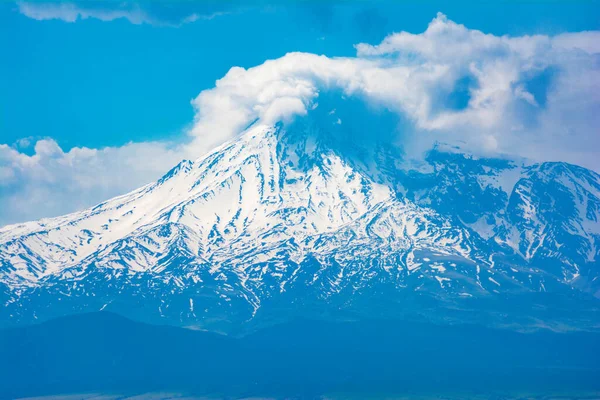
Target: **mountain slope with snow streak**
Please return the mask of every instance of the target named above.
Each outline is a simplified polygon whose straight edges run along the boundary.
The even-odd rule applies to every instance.
[[[523,165],[504,160],[483,159],[434,148],[419,168],[410,167],[387,146],[378,147],[366,162],[355,160],[329,140],[306,129],[257,125],[198,160],[181,162],[158,181],[83,211],[59,217],[0,228],[0,299],[4,305],[0,314],[2,325],[22,324],[66,314],[107,309],[141,320],[227,332],[240,332],[253,326],[288,320],[295,317],[357,318],[375,316],[457,322],[480,322],[488,325],[586,329],[598,327],[600,225],[599,221],[600,179],[594,172],[563,163]]]

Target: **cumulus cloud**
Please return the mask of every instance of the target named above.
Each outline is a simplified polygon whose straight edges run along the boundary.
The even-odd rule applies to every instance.
[[[93,205],[103,200],[123,193],[152,181],[179,162],[184,154],[181,148],[158,142],[142,143],[133,143],[120,147],[110,147],[102,149],[74,148],[67,152],[63,151],[53,139],[41,139],[34,143],[33,154],[29,155],[22,152],[17,148],[0,144],[0,225],[50,216],[58,215]]]
[[[487,34],[450,21],[442,14],[438,14],[423,34],[403,32],[390,35],[379,45],[357,44],[357,58],[332,58],[303,53],[292,53],[250,69],[234,68],[211,89],[203,92],[192,102],[197,110],[193,134],[214,144],[232,137],[246,125],[257,119],[267,123],[305,114],[318,97],[320,90],[338,89],[350,96],[358,96],[407,117],[415,126],[417,141],[441,140],[466,142],[470,151],[505,153],[540,159],[561,159],[600,169],[596,150],[600,144],[598,109],[600,105],[600,54],[599,50],[600,32],[569,33],[556,36],[541,35],[514,37]]]
[[[489,155],[508,155],[542,161],[552,160],[567,161],[600,171],[600,112],[600,32],[568,33],[554,36],[540,35],[515,37],[489,35],[453,22],[440,13],[421,34],[403,32],[391,34],[378,45],[357,44],[357,57],[336,58],[304,53],[292,53],[249,69],[234,67],[210,89],[201,92],[192,102],[196,114],[186,143],[176,146],[163,143],[137,143],[118,148],[94,149],[74,149],[65,153],[51,140],[37,141],[33,155],[26,155],[19,146],[0,145],[0,223],[54,215],[92,204],[118,193],[134,188],[157,177],[182,158],[196,158],[214,146],[234,137],[252,122],[270,124],[280,121],[286,122],[307,114],[317,105],[321,93],[333,90],[399,114],[411,123],[411,134],[403,145],[423,150],[436,141],[459,143],[467,151]]]
[[[94,1],[81,1],[65,2],[47,1],[37,2],[23,1],[17,2],[19,13],[36,20],[59,20],[72,23],[79,20],[94,19],[105,21],[124,19],[135,25],[146,24],[165,26],[177,26],[205,19],[210,19],[229,12],[228,7],[232,4],[226,4],[215,2],[178,2],[170,4],[163,2],[139,2],[129,1],[121,2],[106,0],[98,0]]]

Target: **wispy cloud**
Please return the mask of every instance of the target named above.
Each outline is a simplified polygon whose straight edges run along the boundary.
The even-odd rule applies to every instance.
[[[175,27],[201,20],[210,19],[231,12],[233,8],[233,3],[227,2],[176,2],[172,3],[162,2],[105,1],[37,2],[21,1],[17,3],[19,13],[36,20],[61,20],[65,22],[73,23],[80,20],[93,19],[104,21],[112,21],[120,19],[124,19],[135,25],[144,24]]]

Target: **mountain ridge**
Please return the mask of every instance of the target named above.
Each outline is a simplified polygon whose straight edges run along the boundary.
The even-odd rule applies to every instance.
[[[596,329],[598,325],[600,226],[600,176],[592,171],[562,163],[519,165],[507,160],[477,158],[435,149],[429,152],[420,168],[407,168],[400,152],[388,143],[363,148],[349,141],[349,154],[338,147],[344,138],[321,135],[328,129],[318,117],[315,123],[267,126],[253,123],[244,134],[195,161],[184,160],[156,182],[78,213],[0,228],[0,281],[4,286],[0,319],[10,325],[77,312],[108,309],[146,321],[227,331],[299,314],[365,315],[380,307],[383,316],[409,315],[449,321],[473,321],[502,326],[550,327],[554,329]],[[533,312],[507,308],[505,297],[514,299],[546,291],[581,310],[569,313],[569,307],[556,315],[539,315],[539,308],[549,308],[542,295],[531,303]],[[472,300],[497,303],[488,309],[480,309]],[[367,154],[368,162],[347,155]]]

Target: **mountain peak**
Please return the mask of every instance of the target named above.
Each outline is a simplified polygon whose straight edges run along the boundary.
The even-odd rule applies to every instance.
[[[192,161],[183,159],[179,164],[178,164],[170,170],[158,180],[158,184],[163,183],[167,180],[181,173],[185,174],[189,172],[193,167],[194,163]]]
[[[506,160],[484,159],[455,154],[433,153],[422,162],[423,168],[407,170],[398,166],[393,148],[377,147],[369,165],[356,161],[361,148],[336,147],[342,136],[326,137],[306,123],[290,127],[254,124],[238,137],[193,162],[185,159],[156,182],[83,211],[56,218],[0,229],[0,283],[4,286],[2,320],[17,323],[53,317],[60,310],[109,310],[133,316],[140,298],[144,298],[144,321],[227,330],[316,309],[324,312],[361,315],[376,306],[382,316],[421,315],[431,319],[458,318],[450,310],[474,307],[469,299],[486,299],[502,309],[500,297],[551,292],[561,296],[572,296],[575,289],[588,306],[600,288],[598,277],[598,191],[590,186],[551,186],[557,167],[522,168]],[[548,209],[560,205],[561,223],[548,219]],[[565,324],[562,315],[543,320],[547,324]],[[532,323],[541,317],[523,312],[520,317]],[[408,302],[410,309],[389,306]],[[430,302],[437,304],[435,314],[430,313]]]

